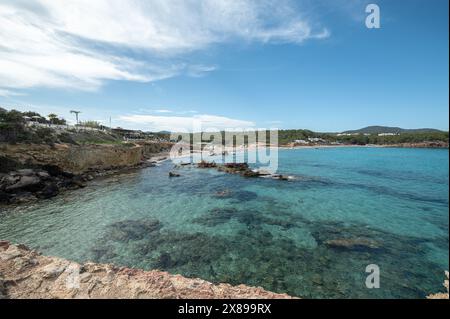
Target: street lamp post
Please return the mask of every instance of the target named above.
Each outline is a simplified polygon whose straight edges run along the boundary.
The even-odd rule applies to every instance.
[[[72,110],[69,112],[75,114],[76,118],[76,122],[77,126],[79,124],[78,117],[79,113],[81,113],[81,111]]]

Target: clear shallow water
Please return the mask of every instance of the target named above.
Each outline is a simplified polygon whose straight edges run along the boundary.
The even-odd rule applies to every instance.
[[[170,179],[167,173],[173,169],[173,163],[167,162],[158,167],[145,169],[98,181],[87,187],[29,207],[6,210],[0,213],[0,238],[26,244],[43,252],[82,262],[87,260],[148,269],[159,269],[216,282],[243,283],[307,298],[421,298],[430,293],[442,290],[443,271],[449,268],[448,150],[353,148],[280,150],[279,172],[297,176],[297,181],[289,182],[261,179],[247,179],[214,171],[185,167],[178,170],[182,177]],[[351,249],[334,248],[327,245],[326,241],[344,238],[361,238],[376,243],[377,249],[362,246]],[[370,264],[379,264],[381,271],[381,288],[369,290],[365,286],[365,267]]]

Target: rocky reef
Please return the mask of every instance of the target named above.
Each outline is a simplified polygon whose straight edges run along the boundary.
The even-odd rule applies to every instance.
[[[100,299],[104,298],[113,299],[119,298],[130,299],[134,298],[147,299],[163,298],[178,299],[182,298],[197,299],[228,299],[290,299],[288,295],[269,292],[261,288],[250,287],[245,285],[233,286],[226,284],[215,284],[199,279],[189,279],[179,275],[173,275],[156,270],[152,271],[116,267],[112,265],[90,263],[80,264],[59,258],[43,256],[23,245],[13,245],[6,241],[0,241],[0,298],[29,299],[33,298],[42,299],[56,299],[91,298]]]
[[[219,171],[224,172],[230,174],[236,174],[244,177],[251,178],[261,177],[287,181],[295,179],[293,178],[295,177],[278,174],[272,174],[263,170],[253,169],[249,167],[248,163],[233,163],[217,164],[213,162],[202,161],[196,165],[198,168],[207,169],[214,168]]]

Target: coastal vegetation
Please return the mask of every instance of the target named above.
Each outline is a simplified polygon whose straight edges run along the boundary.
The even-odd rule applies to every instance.
[[[54,145],[52,144],[62,143],[78,145],[89,144],[121,144],[125,141],[118,135],[106,130],[79,130],[75,127],[69,127],[62,129],[55,129],[54,125],[66,125],[66,121],[55,114],[49,114],[48,119],[35,112],[22,112],[15,110],[8,111],[0,108],[0,143],[5,143],[14,144],[18,143],[41,144]],[[93,121],[87,121],[83,124],[90,128],[98,128],[100,123]]]
[[[87,120],[80,123],[73,128],[57,131],[50,127],[34,126],[26,125],[27,121],[32,123],[60,125],[66,125],[66,121],[55,114],[49,114],[47,118],[35,112],[22,112],[15,110],[8,111],[0,107],[0,143],[22,143],[49,144],[58,143],[81,144],[123,144],[124,138],[115,130],[106,129],[97,121]],[[324,132],[315,132],[310,130],[300,129],[278,130],[278,144],[282,146],[305,145],[380,145],[393,146],[405,144],[415,145],[423,143],[422,147],[429,145],[431,147],[448,147],[449,137],[449,132],[432,129],[403,129],[395,127],[372,126],[362,129],[340,133]],[[271,144],[270,137],[270,131],[242,132],[228,132],[188,133],[172,134],[168,132],[153,132],[143,133],[139,131],[123,130],[129,132],[137,132],[141,136],[151,139],[168,141],[178,134],[178,140],[189,139],[191,143],[195,142],[221,144],[229,146],[242,144],[247,145],[251,143],[253,136],[260,142],[265,140],[267,144]],[[93,129],[89,131],[77,130],[77,126]],[[234,136],[231,140],[225,137]]]
[[[81,188],[88,182],[96,177],[114,173],[118,170],[141,166],[150,165],[147,161],[153,154],[169,150],[172,144],[153,140],[142,139],[130,141],[120,134],[108,129],[100,129],[100,123],[93,121],[82,122],[84,126],[73,126],[65,125],[65,121],[54,114],[49,114],[47,119],[36,112],[22,112],[15,110],[8,111],[0,108],[0,204],[18,204],[35,200],[54,197],[63,190]]]
[[[309,139],[320,139],[319,142],[323,144],[332,143],[337,143],[349,145],[392,145],[406,143],[440,142],[448,144],[449,138],[449,132],[434,130],[426,130],[422,131],[408,130],[402,131],[398,133],[385,132],[382,126],[380,129],[371,133],[364,133],[357,131],[353,133],[319,133],[306,130],[283,130],[279,131],[279,142],[282,146],[300,140],[309,141]],[[386,134],[394,134],[392,135],[384,135]]]
[[[449,137],[449,132],[434,130],[406,130],[400,133],[350,133],[323,133],[300,129],[290,130],[278,130],[278,146],[321,145],[375,145],[394,146],[404,144],[408,144],[412,147],[416,144],[424,143],[421,147],[429,145],[431,147],[448,147]],[[227,145],[227,146],[244,144],[245,145],[251,144],[252,137],[256,137],[257,142],[262,142],[265,140],[266,144],[274,144],[270,139],[270,131],[244,132],[226,132],[222,131],[214,133],[190,133],[188,139],[186,134],[179,133],[178,141],[183,136],[184,140],[189,140],[193,143],[200,141],[205,144],[210,143]],[[226,135],[233,135],[233,139],[226,139]],[[169,134],[165,134],[167,138],[171,138]],[[221,139],[217,139],[219,135]]]

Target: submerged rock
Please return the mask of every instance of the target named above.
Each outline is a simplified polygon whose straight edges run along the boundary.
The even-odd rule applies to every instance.
[[[122,242],[126,242],[130,240],[139,240],[150,234],[155,231],[158,231],[162,226],[159,220],[153,219],[147,219],[145,220],[127,220],[114,223],[109,226],[109,231],[106,235],[106,239]]]
[[[379,243],[373,240],[364,238],[341,238],[343,239],[339,239],[327,240],[325,243],[327,246],[337,248],[341,248],[352,249],[361,248],[378,249],[382,246]]]
[[[231,190],[227,189],[225,190],[219,191],[215,193],[215,197],[229,197],[232,192]]]

